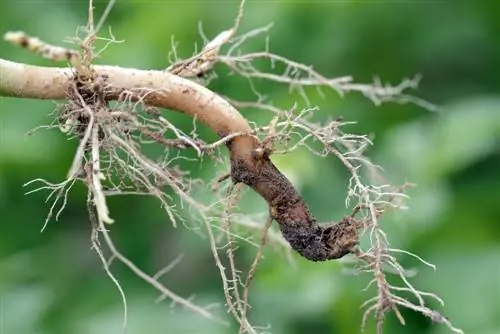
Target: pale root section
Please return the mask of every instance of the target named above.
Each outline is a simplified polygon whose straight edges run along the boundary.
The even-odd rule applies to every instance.
[[[208,89],[192,81],[169,73],[165,71],[132,69],[113,66],[93,66],[97,82],[101,83],[105,90],[106,98],[113,100],[127,96],[134,100],[141,99],[150,106],[171,109],[191,115],[221,135],[225,136],[234,133],[248,133],[252,131],[248,123],[230,103]],[[73,76],[72,68],[43,67],[17,63],[0,59],[0,95],[5,96],[28,98],[61,100],[67,98],[67,92]]]

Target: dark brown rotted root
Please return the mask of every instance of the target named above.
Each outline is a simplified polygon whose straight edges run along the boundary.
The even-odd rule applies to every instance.
[[[228,145],[231,151],[231,177],[235,183],[243,183],[251,187],[264,198],[270,207],[273,218],[278,222],[282,234],[294,250],[307,259],[313,261],[323,261],[340,258],[351,252],[358,243],[358,235],[356,225],[352,218],[348,217],[336,224],[318,225],[305,203],[288,179],[277,169],[266,154],[253,154],[244,156],[236,152],[236,147]]]
[[[307,259],[313,261],[322,261],[338,259],[350,253],[358,243],[358,239],[357,230],[349,220],[344,220],[337,224],[319,225],[315,225],[309,229],[305,229],[298,227],[291,227],[287,224],[279,223],[280,229],[284,237],[289,243],[294,250]]]

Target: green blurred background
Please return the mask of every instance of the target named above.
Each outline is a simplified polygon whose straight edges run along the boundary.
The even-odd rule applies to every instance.
[[[422,73],[423,80],[416,94],[443,107],[441,113],[432,113],[411,105],[386,104],[378,108],[365,98],[352,93],[343,98],[330,91],[325,99],[315,96],[312,102],[322,108],[317,118],[339,117],[359,122],[348,130],[371,135],[376,145],[367,153],[386,170],[387,177],[397,185],[409,180],[418,186],[410,190],[409,210],[389,216],[383,222],[393,246],[415,252],[438,266],[436,272],[404,256],[401,263],[420,270],[412,281],[417,288],[438,293],[445,301],[444,309],[435,306],[468,334],[500,334],[500,1],[248,1],[241,32],[275,22],[270,34],[271,51],[310,65],[329,77],[353,75],[357,81],[369,82],[376,75],[391,83]],[[76,145],[56,131],[43,131],[29,137],[24,135],[33,128],[50,122],[49,114],[55,102],[0,98],[0,334],[121,333],[122,312],[120,296],[91,249],[83,186],[75,187],[66,210],[58,222],[51,221],[44,233],[39,233],[50,205],[43,202],[47,192],[24,196],[23,183],[40,176],[54,182],[64,179]],[[274,334],[314,333],[359,334],[363,301],[372,296],[374,291],[360,292],[371,277],[367,275],[349,276],[342,262],[310,263],[294,255],[292,263],[280,251],[269,247],[252,289],[253,323],[270,327]],[[172,35],[177,39],[179,56],[191,56],[195,42],[202,46],[197,26],[200,20],[209,39],[232,25],[238,5],[237,1],[165,1],[117,0],[101,36],[110,25],[116,38],[126,42],[110,46],[97,62],[148,69],[167,67]],[[119,248],[145,271],[153,273],[182,254],[184,260],[162,280],[168,287],[186,298],[193,294],[199,304],[223,303],[222,287],[205,238],[182,226],[175,229],[154,200],[123,198],[109,201],[116,222],[111,231]],[[237,327],[226,328],[170,305],[169,301],[154,303],[158,293],[118,263],[112,268],[126,291],[129,304],[129,333],[236,333]],[[300,151],[274,160],[292,179],[321,221],[337,219],[345,212],[344,200],[348,176],[336,159],[321,159]],[[55,44],[74,35],[77,27],[86,23],[87,1],[40,0],[28,1],[5,0],[0,3],[0,31],[23,30]],[[386,333],[451,333],[416,313],[403,311],[408,325],[401,327],[392,314],[387,318]],[[220,77],[209,86],[233,98],[254,99],[245,82]],[[0,43],[0,56],[7,59],[54,66],[50,62],[5,43]],[[288,108],[299,96],[289,95],[286,86],[260,85],[277,106]],[[208,179],[225,171],[211,164],[191,162],[183,164],[196,176]],[[250,213],[266,212],[262,201],[248,194],[243,207]],[[192,122],[182,115],[173,114],[171,120],[189,131]],[[270,117],[249,109],[244,115],[261,124]],[[265,44],[263,38],[248,43],[248,50],[261,50]],[[246,247],[239,253],[246,266],[254,250]],[[96,14],[101,14],[107,2],[96,1]],[[201,129],[203,139],[215,138],[209,131]],[[375,331],[371,322],[365,333]]]

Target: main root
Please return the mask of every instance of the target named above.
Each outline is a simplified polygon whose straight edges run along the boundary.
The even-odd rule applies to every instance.
[[[358,242],[357,227],[361,226],[351,217],[347,217],[338,224],[318,225],[305,203],[289,180],[281,173],[271,161],[266,153],[257,154],[260,150],[255,149],[249,152],[241,151],[236,151],[236,141],[249,140],[248,138],[238,138],[228,144],[231,154],[231,176],[234,182],[242,182],[249,186],[265,199],[269,206],[272,217],[278,222],[283,236],[290,244],[292,248],[305,258],[312,261],[322,261],[340,258],[353,251]]]
[[[141,70],[91,64],[96,55],[93,44],[97,37],[93,21],[93,4],[89,1],[88,36],[80,43],[81,53],[47,44],[20,32],[6,33],[5,40],[56,61],[67,60],[72,66],[64,68],[30,66],[0,59],[0,95],[5,96],[67,101],[58,115],[61,130],[80,141],[66,180],[57,184],[40,180],[44,185],[32,192],[44,189],[52,190],[48,198],[54,197],[44,228],[53,215],[56,220],[66,205],[67,195],[75,181],[83,181],[89,189],[89,210],[95,235],[92,242],[112,280],[117,284],[99,247],[98,236],[102,236],[112,255],[162,294],[160,299],[167,298],[209,319],[219,320],[207,307],[201,307],[175,294],[159,283],[157,275],[150,276],[142,271],[117,250],[103,224],[113,222],[106,203],[107,196],[134,194],[156,197],[175,227],[178,221],[185,222],[172,195],[191,208],[189,219],[201,221],[205,226],[216,265],[220,272],[227,309],[240,325],[240,333],[258,333],[257,328],[247,319],[250,308],[248,302],[249,287],[260,259],[271,222],[275,220],[283,237],[293,250],[310,261],[324,261],[338,259],[352,252],[361,263],[363,271],[374,273],[369,285],[376,285],[378,295],[364,303],[363,327],[369,315],[374,315],[377,323],[377,333],[381,333],[385,315],[392,310],[403,325],[404,321],[398,307],[408,308],[427,316],[435,322],[444,323],[455,333],[463,333],[436,311],[426,306],[425,297],[441,301],[436,295],[415,289],[407,279],[407,274],[396,258],[397,254],[415,255],[402,250],[391,248],[378,220],[386,209],[402,208],[403,190],[389,186],[371,161],[364,156],[364,150],[372,144],[366,136],[346,133],[341,128],[349,123],[336,120],[319,125],[308,119],[314,111],[306,92],[306,87],[326,88],[340,93],[359,92],[377,104],[385,102],[412,103],[433,111],[435,106],[404,92],[417,87],[419,78],[405,80],[396,86],[383,85],[377,80],[372,84],[356,84],[351,77],[327,78],[307,66],[272,53],[267,49],[262,52],[241,53],[240,46],[248,39],[267,32],[270,27],[256,29],[240,36],[235,35],[241,20],[244,0],[240,4],[239,13],[232,28],[222,32],[206,44],[202,51],[187,59],[177,61],[165,70]],[[229,151],[231,181],[235,184],[245,184],[262,197],[269,206],[269,216],[263,230],[260,244],[244,285],[235,261],[234,233],[230,230],[233,223],[245,225],[230,210],[237,205],[228,199],[227,209],[220,211],[220,202],[205,205],[191,197],[193,181],[173,165],[173,161],[187,157],[180,154],[170,158],[171,150],[194,149],[199,160],[206,155],[219,158],[215,152],[224,145]],[[333,155],[340,161],[350,174],[346,206],[354,208],[354,212],[337,223],[318,224],[294,186],[271,161],[270,155],[288,153],[303,146],[313,154],[323,157]],[[227,67],[234,73],[247,79],[259,101],[236,101],[215,93],[197,82],[211,72],[216,64]],[[294,89],[307,106],[299,112],[295,107],[285,111],[271,103],[256,88],[252,79],[262,79]],[[219,135],[220,139],[208,144],[200,140],[195,130],[190,137],[168,121],[157,108],[168,109],[183,113],[202,123]],[[252,127],[237,109],[252,108],[275,114],[268,126]],[[224,266],[219,255],[221,240],[214,235],[213,227],[225,233],[229,267]],[[286,70],[281,74],[261,69],[255,64],[264,59],[280,64]],[[156,160],[146,156],[144,147],[147,143],[165,148],[161,158]],[[367,232],[371,246],[364,252],[358,245],[360,235]],[[389,284],[385,273],[391,270],[401,279],[401,286]],[[409,292],[416,302],[397,296],[402,292]],[[366,183],[362,174],[370,173],[373,183]],[[221,48],[230,42],[231,46],[224,56]],[[124,300],[124,328],[126,328],[127,308]],[[273,145],[287,142],[281,152]],[[117,107],[109,106],[111,100],[118,101]],[[251,227],[261,229],[257,222]],[[122,288],[117,285],[124,299]]]

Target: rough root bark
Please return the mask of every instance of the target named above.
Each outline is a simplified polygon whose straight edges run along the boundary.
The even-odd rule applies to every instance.
[[[349,217],[345,218],[337,224],[318,225],[304,202],[291,183],[274,165],[267,154],[255,149],[248,151],[248,147],[257,147],[258,143],[254,138],[241,136],[228,143],[228,147],[231,153],[231,177],[235,183],[243,183],[249,186],[264,198],[270,207],[273,219],[278,222],[282,234],[294,250],[307,259],[313,261],[322,261],[340,258],[351,252],[358,243],[358,236],[356,226]]]

